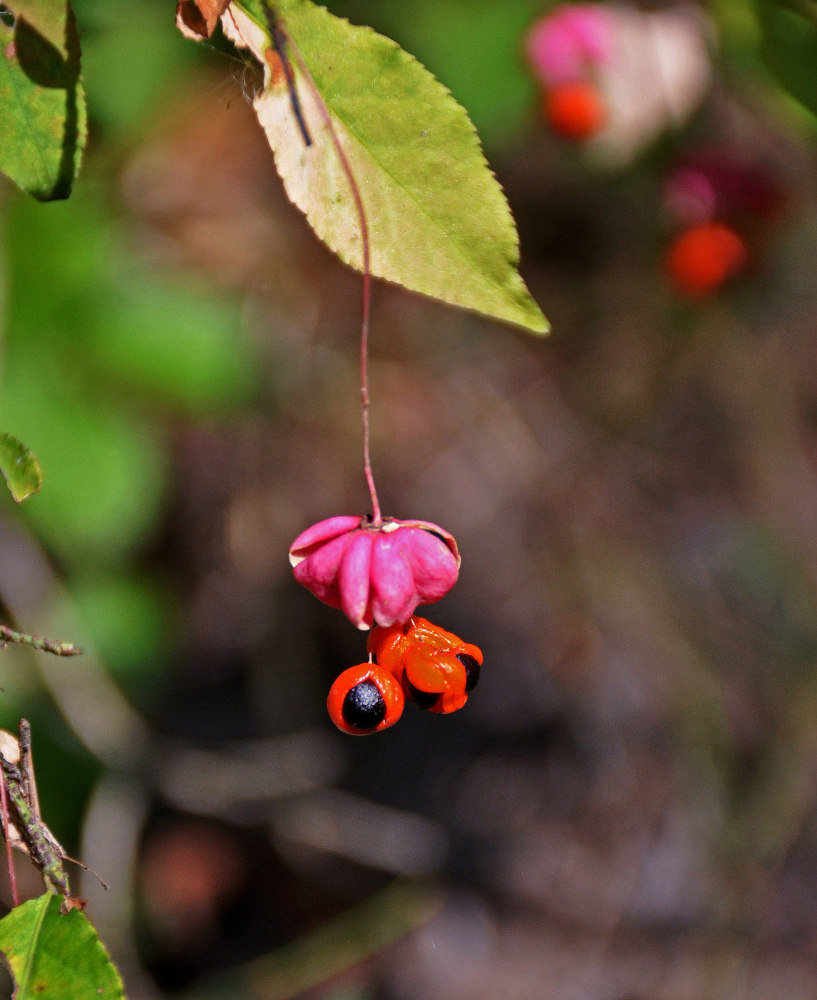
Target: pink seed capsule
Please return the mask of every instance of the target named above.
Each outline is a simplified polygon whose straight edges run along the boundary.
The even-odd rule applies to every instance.
[[[388,518],[378,525],[365,518],[338,516],[317,523],[298,536],[291,546],[289,556],[295,578],[324,603],[341,609],[358,629],[368,629],[374,624],[386,627],[407,622],[418,605],[436,602],[452,588],[458,577],[460,558],[455,538],[433,523],[415,520],[407,521]]]

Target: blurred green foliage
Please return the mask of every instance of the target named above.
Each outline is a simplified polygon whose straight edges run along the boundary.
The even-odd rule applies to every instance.
[[[21,196],[9,204],[3,220],[8,291],[6,308],[4,389],[0,413],[4,426],[16,428],[45,466],[48,488],[43,503],[29,503],[24,512],[53,552],[87,570],[90,559],[115,564],[144,537],[156,519],[168,484],[162,422],[155,408],[190,413],[229,406],[244,397],[250,386],[249,363],[241,348],[236,308],[180,277],[170,279],[140,261],[103,207],[113,200],[100,181],[90,181],[75,198],[42,212]]]
[[[768,68],[787,91],[812,114],[817,114],[817,8],[806,0],[801,9],[771,0],[760,0],[757,7],[762,33],[760,44],[760,53]]]
[[[199,47],[191,44],[180,35],[174,26],[175,5],[151,0],[141,0],[137,8],[120,0],[76,0],[73,4],[82,31],[83,75],[86,86],[90,114],[96,136],[101,132],[109,139],[118,137],[154,116],[165,101],[171,99],[174,87],[182,85],[191,69],[206,57]]]
[[[18,513],[63,572],[75,621],[137,700],[156,681],[169,656],[167,638],[175,609],[162,580],[139,564],[174,490],[170,423],[229,412],[253,394],[255,382],[251,352],[242,335],[237,301],[192,274],[175,272],[144,256],[120,214],[117,169],[125,152],[203,54],[177,33],[169,5],[158,0],[140,2],[138,16],[127,2],[82,0],[74,5],[82,31],[83,67],[91,119],[91,144],[81,183],[69,201],[42,206],[5,183],[0,191],[0,272],[5,295],[0,301],[0,328],[3,340],[0,428],[17,433],[44,466],[45,491],[25,503]],[[32,692],[11,695],[4,700],[2,718],[9,726],[23,709],[36,719],[50,713]],[[65,731],[57,740],[58,750],[53,755],[35,723],[35,739],[46,769],[65,779]],[[67,813],[76,817],[95,768],[88,761],[84,778],[76,758],[69,769],[78,777]],[[60,829],[60,805],[52,804],[55,826]]]

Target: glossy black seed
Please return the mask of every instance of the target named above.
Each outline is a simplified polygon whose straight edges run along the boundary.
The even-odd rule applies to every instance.
[[[380,690],[374,681],[368,679],[360,682],[353,686],[345,696],[342,707],[342,717],[349,726],[360,731],[366,731],[374,729],[382,722],[386,715],[387,709],[386,703]]]
[[[441,696],[439,693],[427,692],[421,690],[417,688],[406,678],[404,678],[404,684],[408,698],[422,710],[429,710],[435,706]]]
[[[478,661],[473,657],[467,654],[456,654],[456,658],[462,663],[466,671],[466,681],[465,689],[468,693],[475,688],[479,680],[481,667]]]

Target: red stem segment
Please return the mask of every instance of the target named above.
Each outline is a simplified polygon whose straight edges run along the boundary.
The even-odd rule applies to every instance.
[[[363,290],[360,347],[360,370],[361,410],[363,433],[364,472],[372,504],[372,523],[376,526],[382,525],[382,517],[371,464],[370,449],[370,416],[369,412],[370,402],[368,383],[368,358],[369,324],[371,293],[371,277],[368,268],[368,240],[366,240],[364,254],[365,268],[363,276]]]
[[[372,504],[372,524],[379,527],[382,523],[382,515],[373,475],[370,452],[370,408],[368,364],[371,297],[371,270],[369,228],[362,197],[351,166],[335,130],[326,105],[296,45],[282,27],[281,30],[300,70],[309,85],[324,123],[327,128],[340,163],[349,183],[359,221],[361,234],[363,283],[360,347],[360,391],[363,437],[364,473]]]

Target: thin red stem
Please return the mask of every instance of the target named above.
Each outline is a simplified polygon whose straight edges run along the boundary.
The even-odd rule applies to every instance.
[[[372,469],[370,451],[370,402],[368,382],[368,358],[369,322],[371,295],[371,277],[368,268],[368,240],[365,245],[364,256],[366,263],[363,278],[363,290],[360,347],[360,371],[361,409],[363,433],[363,445],[364,473],[371,498],[373,523],[378,526],[383,522]]]
[[[372,524],[378,526],[382,524],[382,515],[372,469],[370,449],[370,405],[368,363],[371,296],[371,266],[369,228],[361,193],[350,164],[335,130],[327,107],[297,46],[284,30],[285,36],[300,71],[310,86],[320,114],[329,133],[338,158],[349,183],[359,221],[361,237],[363,281],[360,347],[360,391],[363,439],[364,473],[372,505]]]
[[[0,776],[0,809],[2,813],[2,826],[6,847],[8,873],[13,905],[15,907],[19,906],[20,902],[16,881],[16,877],[14,868],[13,853],[9,830],[9,820],[7,791],[4,776]]]

